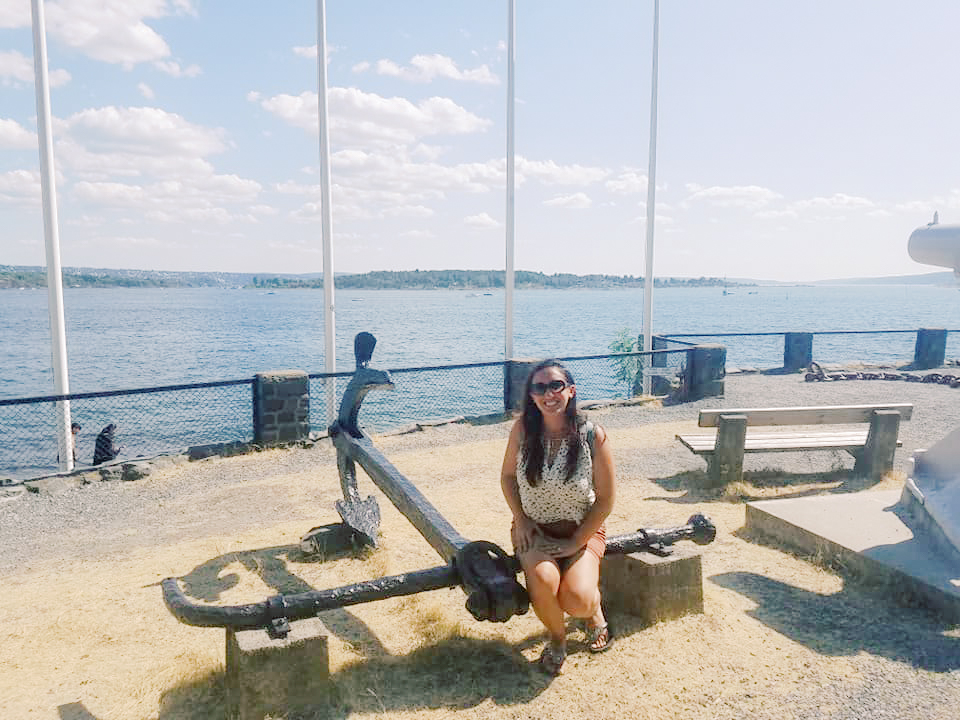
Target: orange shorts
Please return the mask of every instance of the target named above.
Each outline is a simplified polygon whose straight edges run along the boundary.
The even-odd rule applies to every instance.
[[[576,531],[578,524],[572,521],[559,521],[551,523],[537,524],[541,531],[547,535],[560,538],[570,537]],[[595,555],[598,560],[604,557],[606,546],[606,535],[605,526],[601,526],[587,541],[585,549]],[[558,564],[565,568],[572,556],[560,558]]]

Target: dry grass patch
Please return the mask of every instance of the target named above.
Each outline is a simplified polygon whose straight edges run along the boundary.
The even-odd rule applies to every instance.
[[[859,682],[851,656],[860,651],[847,635],[829,645],[830,629],[800,630],[790,617],[792,601],[814,619],[821,604],[848,624],[862,623],[861,610],[838,577],[796,557],[737,536],[744,519],[744,506],[725,501],[675,502],[685,491],[668,492],[639,477],[621,485],[617,506],[607,525],[611,534],[681,523],[694,511],[704,511],[718,526],[717,542],[703,549],[705,614],[646,627],[613,611],[617,643],[606,655],[590,655],[574,632],[565,674],[552,681],[531,665],[547,639],[532,612],[503,624],[477,623],[466,612],[462,590],[449,589],[324,612],[320,617],[328,628],[335,697],[318,699],[317,717],[410,719],[513,718],[716,720],[750,717],[788,718],[791,693],[812,693],[836,681]],[[314,525],[339,521],[332,506],[340,491],[334,464],[327,462],[314,471],[285,474],[270,471],[271,453],[215,461],[264,468],[258,480],[212,490],[210,497],[172,498],[163,509],[178,532],[105,560],[71,563],[6,577],[0,607],[0,717],[60,720],[68,709],[81,708],[98,720],[224,718],[224,631],[187,627],[177,622],[164,607],[158,581],[166,576],[180,576],[186,592],[198,602],[233,604],[260,601],[273,594],[332,588],[362,580],[440,565],[439,556],[364,475],[360,475],[360,494],[377,496],[382,515],[382,546],[372,553],[334,552],[322,558],[303,557],[297,549],[299,537]],[[377,444],[464,537],[488,539],[508,548],[508,514],[498,488],[502,439],[432,449],[390,451],[403,443],[384,437]],[[234,532],[208,532],[202,524],[203,508],[224,508],[246,496],[267,502],[280,491],[293,503],[278,503],[278,522]],[[673,441],[678,423],[616,431],[616,451]]]

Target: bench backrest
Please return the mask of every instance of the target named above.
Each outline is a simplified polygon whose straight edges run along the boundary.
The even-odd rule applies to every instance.
[[[902,420],[909,420],[912,414],[913,404],[886,404],[839,406],[771,408],[739,409],[723,409],[701,410],[699,414],[699,427],[716,427],[721,415],[746,415],[748,426],[806,425],[823,424],[849,424],[870,422],[874,410],[892,410],[899,411]]]

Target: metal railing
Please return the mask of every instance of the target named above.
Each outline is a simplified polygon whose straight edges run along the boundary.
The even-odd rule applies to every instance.
[[[913,361],[917,330],[851,330],[810,332],[814,336],[813,347],[813,359],[819,363],[846,365],[863,364],[882,364],[905,365]],[[708,342],[713,339],[723,342],[727,349],[727,367],[769,369],[779,367],[783,364],[784,339],[788,332],[773,331],[748,333],[736,332],[688,333],[672,333],[661,336],[664,340],[679,342],[689,338]],[[947,333],[946,359],[960,360],[960,330],[949,329]]]
[[[83,427],[76,436],[76,458],[80,469],[91,466],[97,435],[107,424],[116,424],[116,443],[121,446],[120,460],[181,452],[198,445],[253,441],[253,379],[238,380],[55,396],[0,400],[0,484],[57,473],[57,404],[69,400],[71,418]],[[576,379],[580,403],[632,397],[641,394],[644,376],[653,376],[653,394],[678,393],[678,399],[684,400],[682,382],[694,346],[687,339],[724,339],[727,366],[773,368],[782,365],[785,332],[721,333],[682,333],[657,336],[653,353],[638,352],[561,357]],[[371,394],[364,404],[360,424],[374,433],[417,423],[431,423],[464,416],[479,416],[504,412],[504,361],[392,369],[396,392]],[[818,363],[907,363],[912,359],[914,330],[882,330],[874,331],[815,331],[812,355]],[[335,408],[353,372],[309,374],[311,431],[324,432],[328,423],[328,403]],[[960,359],[960,330],[948,330],[946,357]]]
[[[29,398],[0,400],[0,482],[18,481],[58,473],[56,403],[69,401],[71,419],[83,427],[76,436],[77,470],[92,466],[97,434],[108,424],[116,424],[115,442],[121,449],[118,460],[184,452],[192,446],[237,442],[253,442],[253,379]],[[360,425],[372,432],[381,432],[411,424],[438,422],[458,417],[494,414],[504,412],[504,361],[391,369],[396,391],[371,394],[364,402]],[[643,371],[665,378],[658,387],[675,386],[686,363],[687,350],[662,350],[652,353],[645,366],[644,353],[602,354],[561,358],[575,377],[580,402],[628,398],[641,393]],[[324,432],[328,426],[327,399],[333,396],[337,404],[353,372],[309,374],[311,432]]]

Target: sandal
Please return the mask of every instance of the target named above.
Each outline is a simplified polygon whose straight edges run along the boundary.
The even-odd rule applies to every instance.
[[[566,658],[566,648],[556,648],[552,643],[548,643],[544,649],[538,661],[539,668],[549,675],[556,677],[563,673],[562,668]]]
[[[586,643],[588,651],[592,653],[601,653],[609,650],[613,643],[613,637],[608,623],[605,623],[592,627],[588,625],[584,627],[587,635]]]

